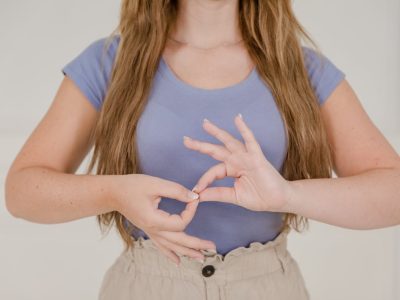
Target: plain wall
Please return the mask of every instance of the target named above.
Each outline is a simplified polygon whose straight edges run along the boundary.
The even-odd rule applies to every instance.
[[[62,79],[61,68],[95,39],[108,35],[117,25],[119,14],[119,1],[85,0],[56,1],[0,0],[0,40],[1,46],[0,67],[0,133],[1,137],[0,178],[3,183],[9,166],[22,145],[45,113],[53,98]],[[307,1],[296,0],[294,4],[296,13],[302,23],[324,52],[346,75],[370,117],[395,148],[400,152],[400,121],[398,117],[400,110],[400,40],[400,4],[399,0]],[[94,217],[61,224],[46,225],[33,223],[11,217],[1,200],[0,213],[0,299],[60,299],[95,299],[103,276],[106,270],[114,261],[122,249],[122,242],[113,230],[103,241]],[[398,256],[400,249],[400,227],[361,231],[341,228],[310,220],[310,231],[302,234],[294,232],[289,236],[289,249],[299,264],[313,299],[335,300],[339,299],[388,300],[400,299],[400,261]],[[88,156],[80,167],[79,173],[87,167]],[[4,201],[4,184],[2,184],[1,196]]]

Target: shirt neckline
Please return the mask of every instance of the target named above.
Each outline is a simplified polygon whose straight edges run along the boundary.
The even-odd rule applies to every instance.
[[[182,90],[193,94],[194,93],[206,95],[212,95],[233,94],[238,91],[242,90],[248,86],[250,86],[253,81],[257,75],[257,70],[256,65],[246,77],[237,83],[225,87],[210,89],[202,88],[194,86],[178,78],[166,62],[163,56],[161,56],[160,61],[160,68],[161,72],[169,81]]]

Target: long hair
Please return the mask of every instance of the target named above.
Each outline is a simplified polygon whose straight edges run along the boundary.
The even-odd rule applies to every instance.
[[[321,117],[318,102],[307,72],[301,41],[308,42],[319,49],[298,21],[293,13],[291,0],[239,0],[239,24],[245,45],[262,79],[271,91],[283,119],[288,140],[288,148],[282,169],[282,176],[288,181],[304,179],[331,177],[332,171],[331,151]],[[137,156],[136,131],[138,120],[146,104],[150,89],[170,30],[176,19],[178,8],[178,0],[122,0],[119,25],[108,38],[106,48],[117,33],[121,38],[118,46],[107,92],[93,133],[94,141],[94,150],[88,169],[89,174],[97,163],[96,173],[100,175],[117,175],[139,173],[139,164]],[[133,245],[132,232],[139,229],[130,222],[124,225],[124,217],[118,210],[96,216],[97,220],[103,234],[115,224],[124,242],[126,249]],[[309,227],[308,218],[292,213],[284,213],[283,229],[292,228],[299,232]]]

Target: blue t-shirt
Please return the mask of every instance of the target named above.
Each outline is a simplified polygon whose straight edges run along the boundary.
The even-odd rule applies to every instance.
[[[193,187],[203,173],[219,161],[209,156],[185,147],[182,139],[184,135],[203,141],[220,144],[219,140],[205,132],[202,126],[202,121],[205,117],[238,139],[242,139],[233,122],[235,115],[241,113],[254,134],[269,162],[280,172],[283,164],[287,149],[287,140],[282,119],[270,90],[263,82],[255,68],[245,79],[238,83],[224,88],[206,89],[192,86],[178,78],[162,58],[161,58],[146,108],[138,121],[137,134],[138,154],[141,173],[177,182],[189,189]],[[213,241],[216,245],[218,253],[225,254],[235,248],[242,246],[246,247],[252,242],[257,241],[263,243],[274,239],[278,234],[283,221],[283,214],[274,212],[256,212],[233,204],[215,201],[199,203],[195,216],[185,229],[186,234]],[[112,67],[119,41],[119,36],[115,36],[110,47],[103,57],[103,46],[106,38],[95,40],[65,66],[61,71],[67,76],[72,79],[96,109],[100,110],[108,85]],[[345,76],[325,55],[320,61],[315,51],[310,48],[303,46],[308,73],[321,106]],[[179,213],[185,208],[185,203],[174,199],[163,197],[158,207],[170,213]],[[213,182],[210,186],[233,186],[234,180],[230,176]],[[141,231],[132,236],[148,238],[145,232]]]

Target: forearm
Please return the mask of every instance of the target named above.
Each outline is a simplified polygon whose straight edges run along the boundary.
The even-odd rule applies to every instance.
[[[336,178],[308,179],[292,181],[290,183],[292,187],[292,194],[284,211],[298,214],[314,220],[337,226],[354,229],[371,229],[392,226],[400,224],[400,169],[377,169],[353,176]]]
[[[92,175],[70,174],[58,172],[47,168],[37,167],[33,167],[20,170],[8,175],[6,180],[5,193],[7,208],[15,217],[38,223],[61,223],[108,212],[113,210],[112,195],[112,184],[115,179],[115,175]]]

